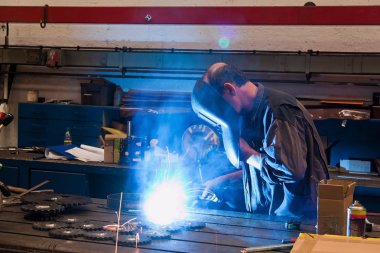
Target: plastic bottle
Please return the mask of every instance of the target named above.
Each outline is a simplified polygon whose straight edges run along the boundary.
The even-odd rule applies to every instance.
[[[71,145],[72,143],[71,135],[70,130],[71,129],[67,128],[64,136],[64,145]]]

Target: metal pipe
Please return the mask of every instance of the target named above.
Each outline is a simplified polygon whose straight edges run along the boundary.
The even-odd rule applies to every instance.
[[[287,244],[280,244],[276,245],[262,246],[246,248],[241,251],[241,253],[261,252],[266,251],[279,250],[290,249],[293,247],[294,243],[289,243]]]

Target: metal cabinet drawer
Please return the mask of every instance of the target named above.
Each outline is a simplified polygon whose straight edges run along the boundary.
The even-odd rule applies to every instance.
[[[82,121],[102,121],[103,108],[94,106],[72,105],[50,104],[42,104],[34,103],[36,104],[28,103],[19,103],[19,118],[24,118],[47,119],[60,119]]]
[[[113,111],[118,112],[118,108],[94,106],[73,105],[51,104],[25,103],[19,103],[19,110],[18,133],[18,146],[36,146],[43,147],[63,144],[64,134],[69,127],[74,145],[85,144],[95,146],[99,146],[99,137],[103,123],[103,111]]]
[[[74,194],[79,195],[88,196],[89,192],[88,179],[88,175],[81,173],[76,173],[60,172],[50,171],[31,169],[30,176],[30,186],[36,185],[48,179],[50,182],[42,187],[42,189],[54,189],[55,193],[66,194]]]
[[[0,171],[0,180],[4,182],[6,185],[19,186],[19,168],[10,166],[7,166],[7,165],[3,163],[3,166]],[[1,159],[0,162],[1,164]]]
[[[18,145],[21,147],[28,147],[35,146],[42,147],[59,145],[63,145],[64,135],[62,134],[57,134],[41,133],[43,132],[37,133],[33,133],[29,132],[19,131],[18,136]],[[76,135],[72,134],[72,141],[74,145],[78,145],[83,144],[94,146],[99,146],[100,142],[99,137],[98,139],[99,134],[92,136]]]
[[[19,118],[19,131],[33,133],[42,135],[47,133],[56,134],[61,134],[62,138],[67,128],[70,128],[70,132],[74,135],[82,136],[98,136],[100,133],[102,125],[101,121],[97,122],[82,122],[78,123],[77,121],[67,120],[28,119],[24,118]]]

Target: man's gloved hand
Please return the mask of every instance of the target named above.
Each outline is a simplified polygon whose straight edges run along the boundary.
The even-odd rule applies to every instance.
[[[229,187],[236,185],[237,180],[240,184],[241,180],[242,171],[240,170],[238,171],[221,176],[208,181],[204,184],[205,188],[200,197],[200,199],[204,199],[212,201],[217,202],[222,200],[223,196],[221,196],[224,190],[224,188]]]
[[[265,154],[260,153],[255,150],[249,146],[249,145],[244,139],[240,138],[240,150],[242,159],[250,165],[254,166],[255,168],[260,169],[261,160],[265,157]]]
[[[243,161],[245,161],[250,157],[253,155],[258,154],[258,152],[251,147],[249,145],[243,138],[240,138],[239,146],[240,148],[240,155]]]
[[[219,198],[217,196],[216,191],[217,193],[219,188],[220,189],[224,183],[224,181],[223,176],[207,181],[204,185],[204,189],[203,191],[199,197],[201,200],[205,200],[214,202],[218,202],[219,200]]]

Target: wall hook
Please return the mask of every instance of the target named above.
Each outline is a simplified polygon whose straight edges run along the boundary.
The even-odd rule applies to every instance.
[[[145,19],[148,23],[149,22],[152,20],[152,16],[149,14],[148,13],[145,17]]]
[[[43,8],[43,16],[41,20],[40,21],[40,26],[41,28],[45,28],[47,23],[48,15],[48,6],[46,3]]]

